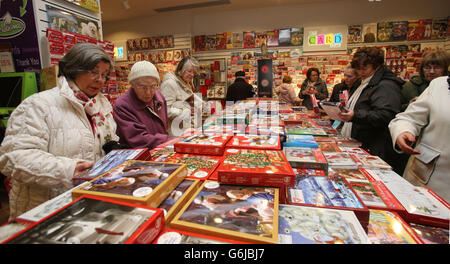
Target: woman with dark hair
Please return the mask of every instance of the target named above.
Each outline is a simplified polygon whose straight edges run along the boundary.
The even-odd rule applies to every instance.
[[[429,85],[432,80],[438,77],[445,76],[449,74],[448,68],[450,64],[450,56],[447,52],[443,51],[436,51],[424,54],[422,62],[419,68],[419,75],[412,76],[410,80],[404,85],[402,89],[402,93],[406,100],[406,101],[402,106],[402,112],[406,109],[410,103],[414,102],[417,98]]]
[[[194,58],[189,56],[182,59],[177,66],[175,72],[170,72],[165,75],[161,83],[161,92],[164,96],[167,104],[168,126],[168,131],[170,136],[180,136],[184,131],[190,127],[197,127],[201,126],[201,117],[197,120],[191,117],[194,115],[194,104],[202,108],[207,106],[201,97],[193,92],[195,89],[193,81],[195,76],[199,69],[199,62]]]
[[[392,148],[388,124],[400,110],[403,99],[401,92],[401,86],[406,82],[396,76],[393,72],[384,65],[384,55],[381,49],[374,47],[364,47],[358,49],[354,55],[351,64],[352,68],[356,70],[362,81],[359,87],[354,91],[347,104],[348,111],[339,114],[341,119],[345,121],[341,131],[344,136],[353,138],[362,142],[362,147],[371,154],[380,157],[393,167],[393,170],[402,176],[405,162],[400,162],[401,158]]]
[[[116,124],[112,115],[112,108],[107,98],[100,92],[107,80],[113,64],[108,54],[96,45],[88,43],[74,45],[59,62],[59,75],[57,87],[33,95],[24,100],[13,112],[7,126],[6,135],[0,149],[0,164],[1,172],[9,178],[11,183],[11,189],[9,195],[10,203],[10,219],[14,218],[42,203],[73,187],[72,178],[91,166],[106,153],[101,149],[105,144],[119,139],[115,132]]]
[[[309,68],[306,75],[307,76],[306,80],[302,84],[298,97],[303,100],[302,105],[307,107],[310,111],[313,108],[311,96],[314,95],[318,102],[324,100],[328,98],[328,92],[326,84],[320,77],[320,71],[316,68]]]

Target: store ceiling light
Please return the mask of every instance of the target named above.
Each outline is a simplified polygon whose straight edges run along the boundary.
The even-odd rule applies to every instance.
[[[230,4],[230,0],[216,0],[212,1],[198,3],[190,4],[176,6],[161,8],[154,9],[154,11],[159,12],[166,12],[182,10],[197,8],[208,7],[222,5]]]

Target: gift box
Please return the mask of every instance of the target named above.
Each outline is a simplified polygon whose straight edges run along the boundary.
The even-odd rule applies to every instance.
[[[294,186],[288,188],[288,204],[297,205],[311,206],[324,208],[328,208],[353,211],[363,227],[366,231],[369,220],[369,210],[344,178],[332,178],[320,176],[296,176],[296,181]]]
[[[208,179],[210,175],[214,172],[219,165],[223,158],[220,156],[195,155],[191,154],[185,154],[177,153],[165,159],[165,162],[169,162],[181,164],[186,164],[188,171],[187,178],[197,179],[204,180]]]
[[[306,206],[279,205],[279,222],[278,244],[366,244],[370,243],[364,229],[353,212],[344,210],[339,210],[327,208],[318,208]]]
[[[218,181],[225,184],[251,185],[262,186],[282,187],[287,186],[292,186],[295,181],[295,175],[284,154],[282,151],[268,150],[241,149],[227,148],[224,154],[224,158],[223,162],[218,168]]]
[[[195,133],[174,144],[174,148],[177,153],[193,154],[210,155],[216,155],[220,156],[223,155],[225,147],[227,143],[232,137],[231,135],[226,135],[203,133]]]
[[[368,230],[368,235],[369,239],[372,244],[424,244],[424,242],[418,237],[410,226],[397,214],[393,212],[386,211],[380,210],[374,210],[370,209],[370,218]]]
[[[80,244],[148,244],[154,240],[164,227],[164,219],[162,210],[139,205],[131,204],[93,196],[83,196],[38,222],[33,224],[24,230],[7,240],[5,243],[12,244],[59,244],[63,243]]]
[[[158,207],[161,203],[187,175],[187,166],[183,164],[129,160],[89,182],[88,184],[81,186],[72,192],[73,200],[83,195],[91,195],[113,199],[130,203],[145,205],[152,207]]]
[[[171,223],[171,228],[211,236],[253,243],[277,243],[278,223],[278,188],[257,187],[221,184],[214,181],[205,181],[201,187],[185,205]]]
[[[279,150],[281,149],[280,137],[277,135],[254,135],[240,134],[236,134],[226,145],[227,148],[237,148],[256,149]]]
[[[128,160],[147,160],[150,154],[147,148],[139,148],[135,149],[117,149],[111,151],[99,160],[89,169],[85,171],[73,178],[74,182],[74,185],[78,185],[86,181],[90,181],[97,177],[114,168],[118,166],[124,162]]]
[[[328,164],[323,153],[319,149],[315,148],[295,147],[284,147],[283,150],[285,154],[288,161],[293,168],[304,169],[308,169],[323,170],[327,175],[328,171]]]
[[[152,244],[248,244],[241,241],[226,239],[220,237],[204,235],[202,234],[185,231],[169,228],[165,228],[155,240]]]
[[[160,204],[158,208],[164,211],[165,221],[166,225],[169,225],[173,218],[179,211],[184,204],[191,198],[193,194],[200,186],[203,181],[186,178],[178,185],[164,201]]]

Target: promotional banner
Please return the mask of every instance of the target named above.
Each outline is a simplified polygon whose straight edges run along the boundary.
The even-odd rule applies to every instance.
[[[39,73],[41,66],[38,41],[34,14],[33,9],[33,2],[25,0],[20,1],[6,0],[0,0],[0,43],[10,46],[12,53],[16,72],[20,72],[31,71]]]
[[[273,76],[272,61],[271,59],[260,59],[262,60],[258,60],[258,97],[265,97],[269,98],[272,97]]]

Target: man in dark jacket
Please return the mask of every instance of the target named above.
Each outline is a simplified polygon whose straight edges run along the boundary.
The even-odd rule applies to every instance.
[[[226,101],[231,101],[235,102],[241,100],[245,100],[245,99],[253,97],[254,93],[253,88],[253,86],[247,83],[245,79],[245,72],[243,71],[239,71],[235,73],[235,75],[236,79],[235,79],[234,83],[229,86],[227,90]]]
[[[407,156],[398,154],[394,151],[390,134],[388,127],[389,122],[400,112],[401,106],[404,99],[401,93],[401,88],[405,81],[395,76],[393,72],[384,65],[384,57],[382,51],[374,47],[365,47],[356,52],[352,61],[352,67],[356,69],[361,77],[362,83],[353,94],[348,103],[349,111],[346,113],[339,113],[340,116],[346,123],[342,129],[342,134],[356,139],[362,143],[362,147],[372,155],[378,156],[391,165],[394,171],[401,175],[406,164]]]
[[[355,70],[349,66],[344,71],[344,81],[334,86],[332,93],[329,100],[331,102],[340,102],[340,98],[339,97],[342,92],[346,90],[348,91],[348,96],[350,97],[354,91],[358,88],[361,83],[361,81]]]

